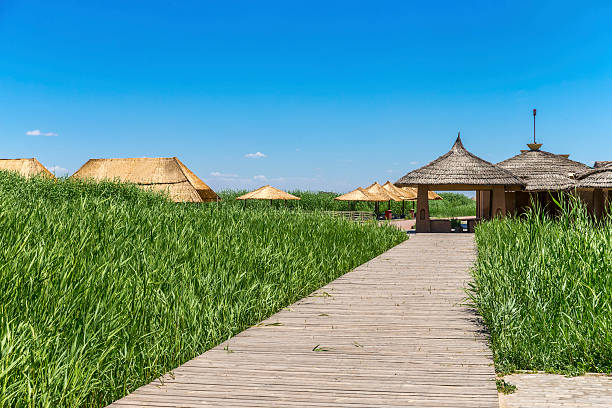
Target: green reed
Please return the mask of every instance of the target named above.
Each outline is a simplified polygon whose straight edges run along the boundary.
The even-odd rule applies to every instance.
[[[0,172],[0,407],[101,407],[196,356],[406,239],[405,233],[375,223],[360,225],[319,214],[266,208],[245,210],[213,204],[176,204],[159,195],[142,191],[135,187],[110,183],[91,184],[66,180],[23,179],[15,175]]]
[[[520,218],[499,219],[479,225],[476,230],[478,261],[473,273],[474,284],[469,294],[490,330],[490,341],[498,371],[505,372],[516,370],[540,370],[573,374],[587,372],[612,372],[612,221],[609,217],[600,222],[593,220],[579,201],[563,195],[558,203],[560,214],[554,218],[547,215],[537,208]]]

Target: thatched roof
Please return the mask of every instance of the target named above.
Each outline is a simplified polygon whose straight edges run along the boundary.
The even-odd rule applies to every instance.
[[[298,197],[273,187],[266,185],[248,193],[236,198],[238,200],[246,200],[250,199],[263,200],[300,200],[300,197]]]
[[[605,167],[612,167],[612,161],[597,161],[594,163],[594,167],[596,168]]]
[[[405,189],[398,187],[394,186],[389,180],[381,186],[387,191],[394,194],[399,197],[404,201],[412,201],[417,199],[416,189]]]
[[[217,194],[190,170],[176,157],[168,158],[126,158],[104,159],[90,159],[75,173],[70,177],[80,179],[87,179],[96,181],[111,180],[135,184],[146,189],[167,192],[172,200],[179,202],[206,202],[217,201],[219,198]]]
[[[612,166],[599,166],[599,167],[592,169],[586,171],[576,176],[576,188],[587,188],[612,189]]]
[[[398,180],[395,185],[405,187],[421,185],[440,186],[482,186],[505,185],[521,185],[522,183],[510,172],[480,158],[467,151],[462,144],[459,136],[449,152],[426,165],[407,174]]]
[[[19,173],[22,177],[30,178],[36,176],[41,176],[53,178],[56,177],[35,158],[21,158],[19,159],[0,159],[0,170],[10,171]]]
[[[569,190],[575,186],[574,175],[581,173],[589,169],[587,165],[570,159],[561,155],[557,155],[552,153],[539,150],[526,150],[517,155],[499,163],[497,165],[511,172],[519,178],[525,185],[525,191],[550,191]]]
[[[377,201],[403,201],[403,199],[398,195],[385,189],[384,189],[379,183],[375,182],[363,190],[370,195],[377,198]]]
[[[341,195],[333,199],[340,201],[363,201],[370,202],[383,201],[377,197],[369,194],[365,192],[363,188],[360,187],[356,189],[343,195]]]
[[[443,198],[434,191],[430,190],[428,190],[428,200],[443,200]],[[418,194],[417,189],[418,188],[412,187],[401,187],[401,189],[406,191],[410,194],[413,194],[415,197],[415,201]]]

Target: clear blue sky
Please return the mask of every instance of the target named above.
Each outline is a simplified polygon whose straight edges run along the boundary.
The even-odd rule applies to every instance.
[[[538,108],[538,137],[549,152],[570,153],[572,158],[592,164],[593,160],[612,160],[612,9],[610,3],[542,1],[536,2],[444,2],[274,1],[214,2],[110,1],[0,1],[0,157],[36,157],[59,172],[73,172],[89,158],[112,157],[178,156],[213,188],[256,187],[267,182],[283,188],[344,191],[376,181],[394,180],[449,150],[459,129],[466,148],[488,160],[496,162],[518,153],[531,138],[531,108]],[[259,152],[266,157],[244,157]]]

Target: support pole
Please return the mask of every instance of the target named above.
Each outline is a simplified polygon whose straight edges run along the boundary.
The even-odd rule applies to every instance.
[[[492,218],[499,216],[505,218],[506,214],[505,189],[504,186],[494,186],[492,192],[492,208],[491,214]]]
[[[417,203],[416,207],[417,211],[416,218],[416,233],[420,232],[427,233],[431,232],[431,227],[429,213],[428,186],[426,185],[419,185],[417,191]]]

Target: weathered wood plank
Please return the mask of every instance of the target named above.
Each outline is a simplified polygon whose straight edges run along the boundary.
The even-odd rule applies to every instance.
[[[186,407],[209,406],[262,407],[290,406],[401,407],[498,407],[492,358],[476,314],[465,304],[465,287],[470,278],[468,270],[473,264],[475,252],[472,236],[459,234],[419,234],[350,272],[266,320],[190,361],[170,373],[114,403],[113,407]]]

